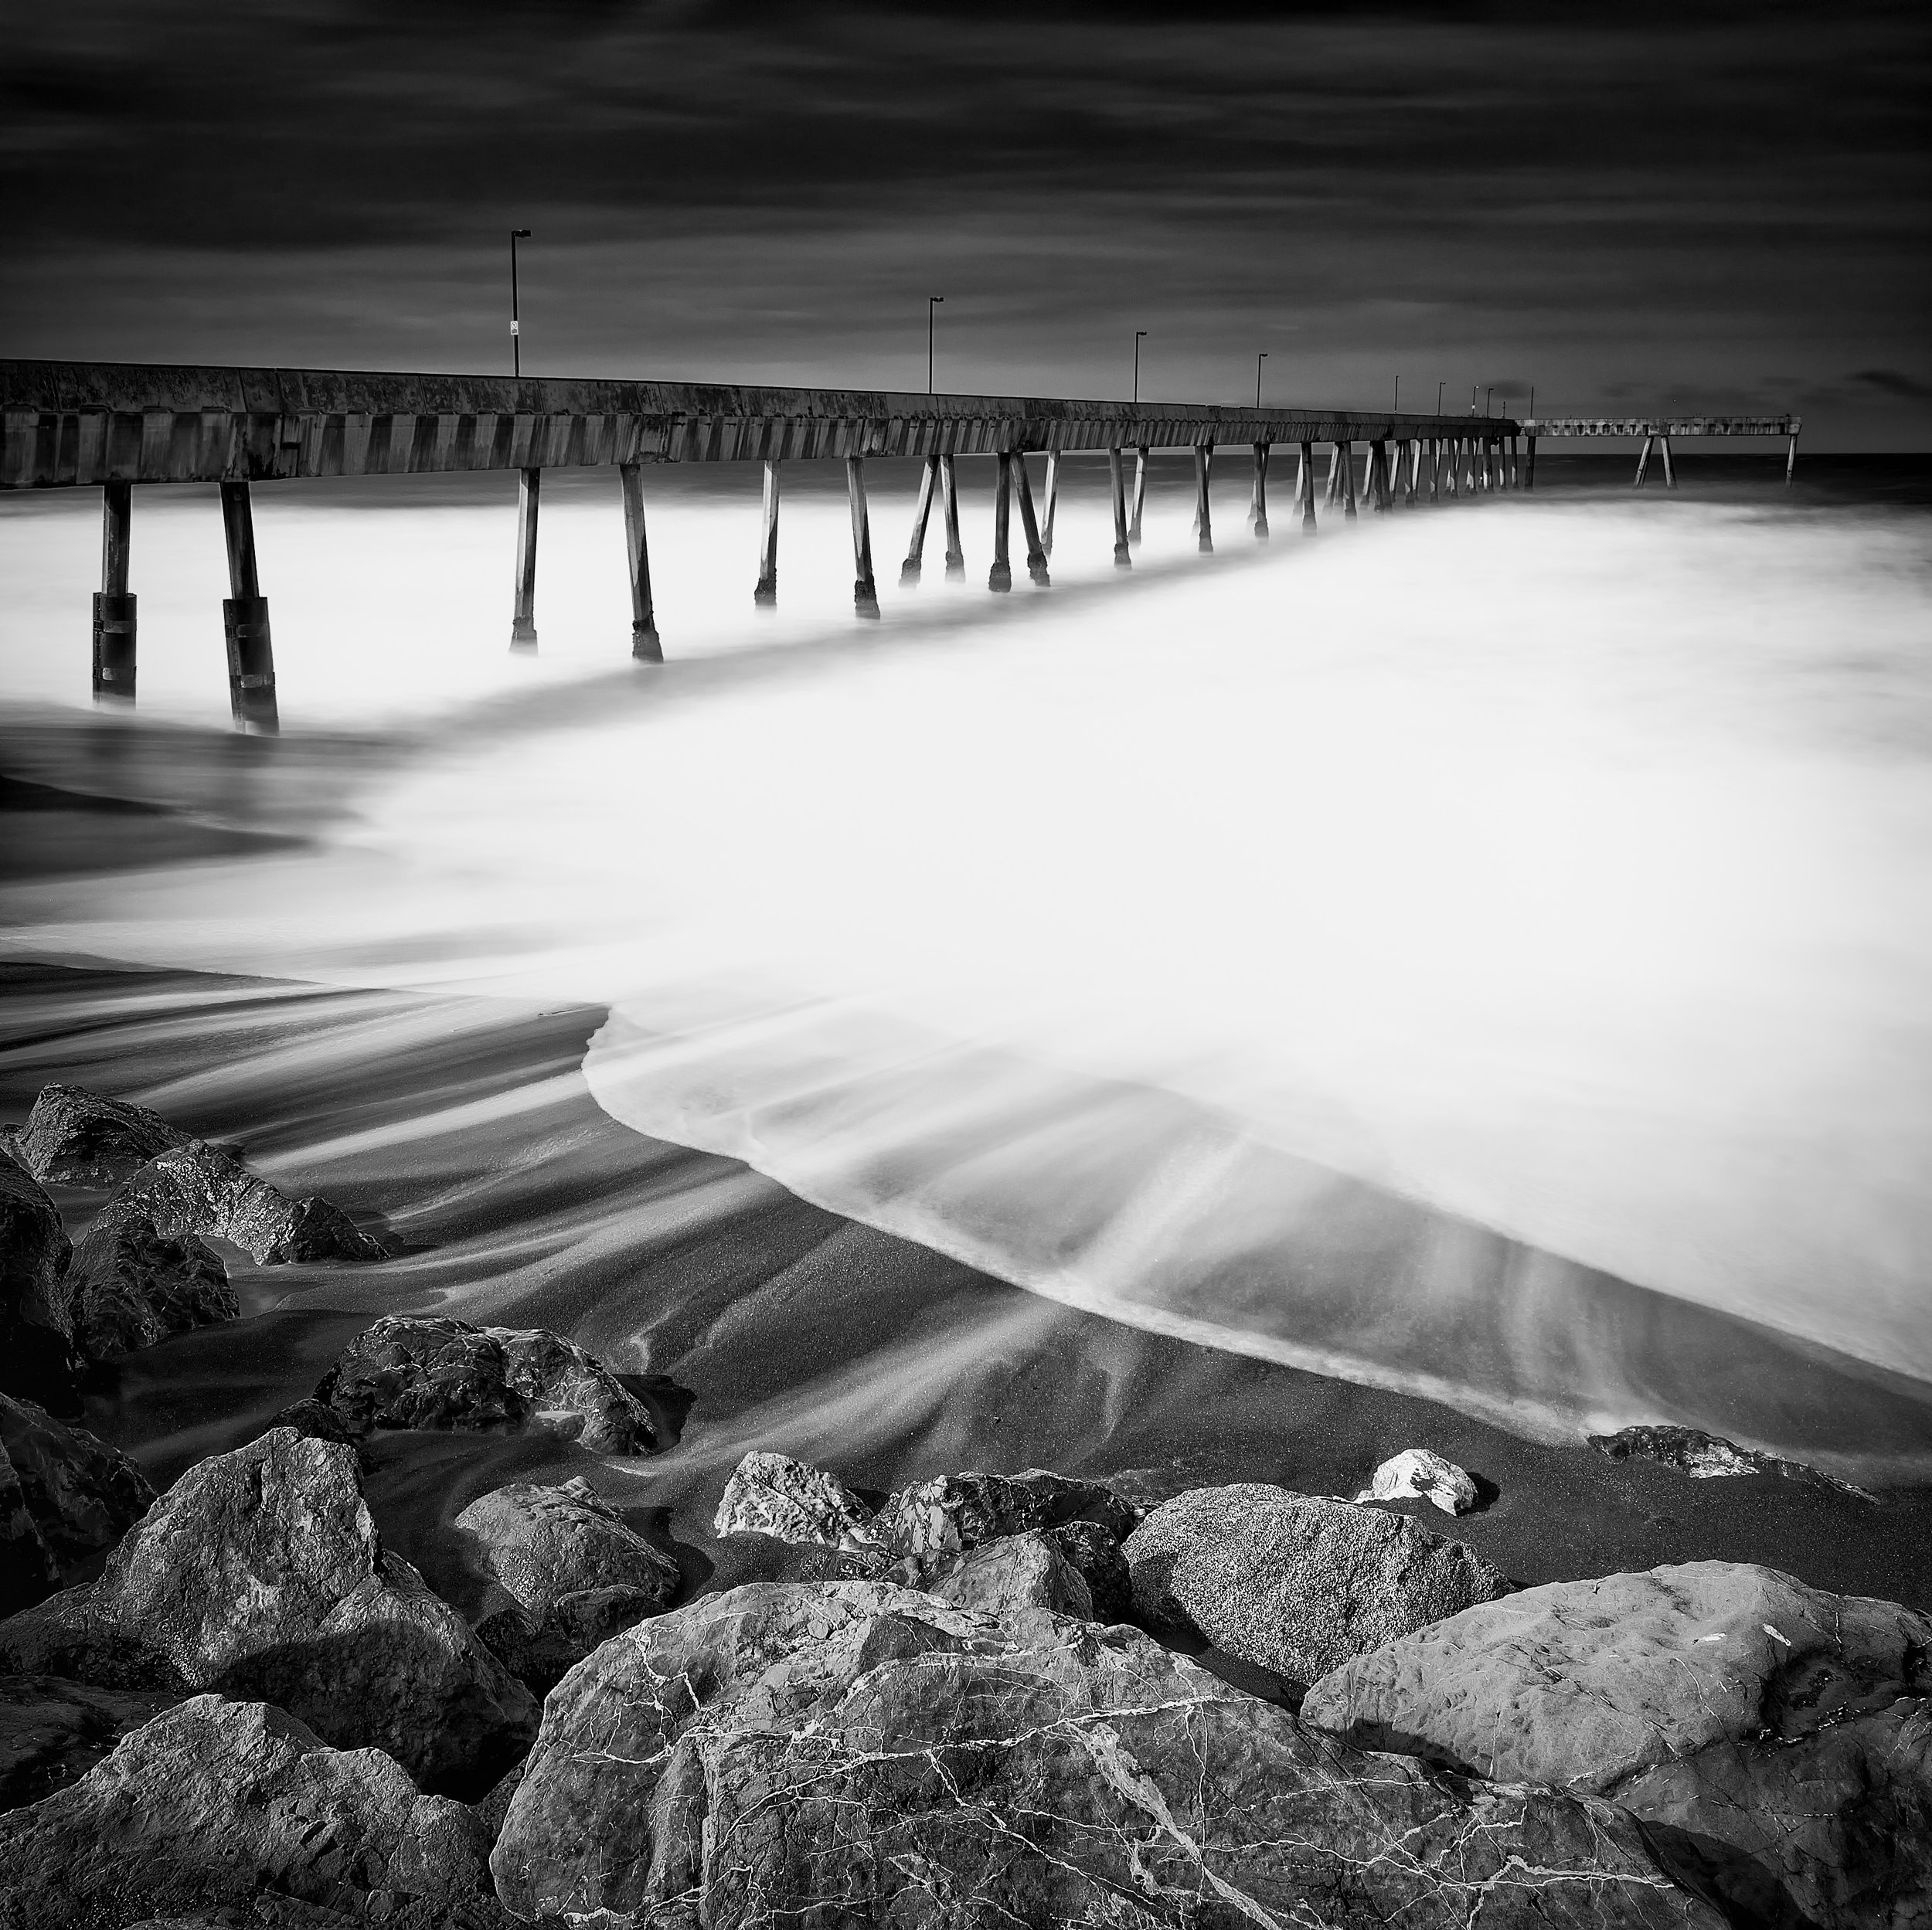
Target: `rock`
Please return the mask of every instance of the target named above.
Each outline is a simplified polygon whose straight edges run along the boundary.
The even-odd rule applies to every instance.
[[[1698,1479],[1747,1476],[1767,1473],[1825,1487],[1868,1501],[1877,1500],[1869,1492],[1808,1466],[1753,1449],[1741,1449],[1730,1441],[1697,1429],[1675,1425],[1644,1425],[1628,1427],[1611,1436],[1587,1436],[1590,1445],[1612,1460],[1647,1459],[1675,1468]]]
[[[488,1911],[487,1839],[483,1824],[464,1805],[419,1793],[397,1762],[376,1749],[337,1752],[281,1709],[202,1694],[162,1714],[131,1734],[83,1779],[32,1806],[0,1817],[0,1886],[15,1920],[50,1930],[87,1930],[147,1915],[247,1904],[266,1892],[379,1919],[411,1902]]]
[[[253,1173],[226,1148],[191,1140],[157,1155],[125,1180],[110,1205],[132,1208],[146,1215],[160,1234],[176,1239],[194,1235],[223,1239],[243,1249],[260,1265],[328,1260],[374,1261],[387,1257],[383,1244],[358,1228],[342,1209],[317,1195],[293,1199]]]
[[[650,1412],[587,1353],[548,1330],[485,1328],[441,1317],[392,1317],[379,1320],[350,1344],[316,1388],[317,1398],[331,1407],[352,1434],[360,1436],[378,1427],[418,1429],[534,1425],[601,1453],[650,1452],[657,1444]]]
[[[719,1537],[753,1532],[795,1544],[820,1543],[832,1548],[872,1548],[879,1545],[870,1528],[875,1510],[835,1474],[776,1453],[757,1450],[744,1456],[728,1482],[715,1514],[714,1529]]]
[[[0,1677],[0,1810],[12,1809],[37,1802],[87,1772],[128,1732],[143,1725],[178,1700],[165,1693],[113,1692],[43,1674]]]
[[[1094,1619],[1109,1624],[1130,1620],[1132,1612],[1131,1578],[1126,1560],[1111,1531],[1100,1521],[1079,1518],[1046,1531],[1046,1534],[1087,1585]]]
[[[1148,1510],[1107,1483],[1031,1469],[1005,1478],[1033,1496],[1045,1507],[1044,1525],[1053,1528],[1080,1522],[1092,1523],[1103,1527],[1117,1545],[1144,1521]]]
[[[719,1538],[709,1549],[713,1572],[703,1585],[706,1592],[718,1592],[753,1582],[809,1582],[861,1578],[879,1575],[888,1565],[883,1551],[834,1548],[821,1543],[791,1543],[763,1534],[738,1533]]]
[[[1036,1531],[984,1543],[964,1556],[950,1572],[929,1585],[932,1594],[960,1606],[998,1618],[1031,1608],[1083,1619],[1092,1619],[1093,1602],[1087,1583],[1047,1534]]]
[[[0,1395],[0,1614],[26,1608],[65,1584],[73,1568],[117,1542],[152,1504],[155,1492],[134,1463],[84,1429],[56,1421],[36,1404]]]
[[[676,1561],[632,1531],[586,1481],[576,1478],[556,1488],[515,1483],[483,1496],[457,1517],[456,1527],[470,1537],[479,1564],[509,1599],[478,1622],[478,1633],[503,1663],[532,1687],[544,1690],[610,1636],[663,1609],[675,1593],[682,1578]]]
[[[1826,1926],[1906,1924],[1932,1918],[1932,1616],[1886,1602],[1823,1593],[1767,1568],[1711,1561],[1530,1589],[1495,1606],[1478,1606],[1343,1665],[1310,1690],[1302,1717],[1364,1746],[1405,1748],[1488,1777],[1553,1784],[1611,1798],[1638,1815],[1679,1868],[1703,1874],[1736,1908],[1767,1921]]]
[[[314,1396],[307,1396],[278,1411],[261,1430],[264,1435],[279,1427],[290,1428],[302,1438],[354,1446],[357,1439],[332,1408]]]
[[[21,1162],[38,1181],[101,1189],[114,1187],[158,1154],[186,1143],[189,1137],[146,1108],[95,1095],[77,1086],[51,1083],[43,1088],[15,1142]]]
[[[172,1237],[162,1234],[148,1214],[124,1201],[100,1215],[74,1249],[63,1289],[76,1347],[89,1360],[111,1361],[177,1333],[237,1317],[240,1302],[219,1256],[193,1235]]]
[[[940,1566],[985,1541],[1025,1533],[1049,1524],[1051,1502],[1033,1489],[1002,1476],[969,1472],[940,1476],[906,1488],[889,1498],[872,1524],[878,1541],[895,1556],[913,1562],[914,1571]]]
[[[196,1464],[122,1541],[95,1584],[64,1592],[0,1624],[0,1669],[65,1675],[101,1686],[202,1690],[275,1702],[337,1747],[386,1748],[426,1787],[459,1794],[486,1789],[529,1739],[536,1712],[527,1689],[502,1670],[453,1609],[436,1597],[410,1565],[384,1548],[363,1500],[354,1450],[279,1429],[246,1446]]]
[[[934,1925],[1104,1924],[1124,1930],[1270,1923],[1418,1930],[1675,1925],[1716,1930],[1720,1919],[1655,1870],[1633,1820],[1607,1804],[1552,1792],[1468,1785],[1400,1758],[1367,1755],[1305,1735],[1285,1713],[1243,1695],[1138,1634],[1032,1613],[1009,1626],[879,1582],[750,1586],[698,1600],[614,1637],[556,1688],[490,1860],[501,1899],[517,1915],[738,1930],[781,1922]]]
[[[1475,1482],[1464,1470],[1429,1449],[1409,1449],[1383,1462],[1374,1472],[1370,1488],[1355,1497],[1358,1504],[1369,1500],[1384,1501],[1420,1497],[1452,1517],[1475,1507],[1478,1497]]]
[[[1437,1537],[1410,1518],[1260,1483],[1189,1490],[1158,1507],[1124,1544],[1137,1616],[1151,1632],[1180,1639],[1198,1635],[1224,1652],[1294,1683],[1307,1684],[1347,1660],[1461,1610],[1509,1594],[1514,1585],[1468,1547]]]
[[[63,1286],[71,1256],[70,1244],[54,1203],[23,1167],[0,1154],[0,1391],[35,1400],[63,1416],[80,1414],[79,1380],[82,1364],[73,1347]]]

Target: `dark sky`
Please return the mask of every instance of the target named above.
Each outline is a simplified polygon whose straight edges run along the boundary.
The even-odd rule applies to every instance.
[[[1923,5],[1311,7],[1032,4],[903,6],[323,0],[70,0],[9,10],[0,31],[0,201],[8,230],[0,291],[0,354],[388,367],[507,369],[507,230],[523,225],[526,370],[924,386],[926,296],[939,293],[940,388],[1124,396],[1135,328],[1147,328],[1142,392],[1172,400],[1251,397],[1257,350],[1276,401],[1372,404],[1401,376],[1405,400],[1467,407],[1472,382],[1547,413],[1692,406],[1803,411],[1811,447],[1932,448],[1927,112],[1932,60]]]

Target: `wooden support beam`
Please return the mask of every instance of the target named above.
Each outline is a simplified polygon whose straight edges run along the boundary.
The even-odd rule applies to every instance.
[[[1005,452],[995,456],[995,481],[993,526],[993,556],[988,584],[990,592],[1009,593],[1012,585],[1009,546],[1012,481],[1010,467]]]
[[[1148,447],[1140,446],[1135,450],[1135,471],[1128,535],[1129,545],[1138,547],[1142,539],[1142,519],[1147,488],[1149,453]]]
[[[778,461],[767,459],[763,464],[759,573],[754,591],[754,605],[774,607],[777,599],[777,543],[781,501],[781,486]]]
[[[134,702],[136,687],[136,600],[128,591],[132,486],[125,481],[111,481],[104,485],[101,589],[94,596],[92,614],[92,691],[95,702]]]
[[[1666,488],[1673,489],[1676,488],[1670,437],[1668,433],[1662,433],[1658,439]]]
[[[947,580],[964,580],[965,567],[961,537],[954,455],[947,453],[939,457],[939,479],[943,505],[945,545],[945,575]]]
[[[1257,540],[1267,540],[1270,533],[1267,515],[1266,488],[1270,446],[1264,442],[1252,445],[1253,461],[1252,494],[1248,519],[1252,532]]]
[[[663,661],[661,642],[655,625],[640,464],[620,464],[620,477],[624,517],[628,576],[633,612],[632,656],[634,660],[660,664]],[[772,507],[772,553],[775,556],[776,498],[774,481]]]
[[[902,567],[900,582],[902,587],[918,583],[923,571],[923,555],[927,527],[939,474],[940,457],[934,454],[926,458],[920,483],[907,555]]]
[[[1295,491],[1303,528],[1312,533],[1317,527],[1315,491],[1315,460],[1312,442],[1299,443]]]
[[[1194,525],[1199,554],[1213,553],[1210,497],[1210,487],[1213,450],[1212,445],[1196,445],[1194,450],[1196,494]]]
[[[1640,452],[1633,487],[1640,490],[1645,484],[1648,464],[1657,438],[1653,435],[1646,437]]]
[[[1041,549],[1045,556],[1050,559],[1053,545],[1053,534],[1057,496],[1057,484],[1060,451],[1050,449],[1047,453],[1043,511],[1040,521]]]
[[[1027,565],[1029,577],[1035,585],[1042,589],[1051,587],[1047,562],[1042,542],[1024,454],[1015,450],[1009,455],[1027,551]]]
[[[1107,451],[1114,524],[1114,564],[1117,568],[1131,568],[1131,562],[1128,533],[1128,517],[1123,450],[1116,447]]]
[[[223,481],[219,486],[231,592],[223,607],[232,715],[236,728],[253,734],[273,734],[279,729],[268,603],[260,590],[249,482]]]
[[[849,456],[845,460],[855,566],[854,602],[855,614],[862,618],[877,619],[880,614],[874,581],[862,457]]]
[[[539,639],[534,623],[534,594],[542,474],[540,468],[526,467],[519,472],[512,639],[512,647],[535,647]]]

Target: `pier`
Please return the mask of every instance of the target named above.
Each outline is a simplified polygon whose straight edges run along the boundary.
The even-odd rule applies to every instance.
[[[509,471],[519,477],[510,643],[536,648],[538,536],[544,470],[613,467],[619,471],[634,658],[662,662],[648,556],[645,473],[653,464],[758,461],[764,467],[753,601],[776,602],[781,464],[799,460],[842,460],[851,511],[854,613],[879,616],[866,464],[874,457],[923,460],[900,584],[920,581],[933,509],[939,509],[948,578],[965,574],[957,462],[983,456],[993,463],[992,593],[1012,590],[1015,514],[1029,580],[1048,589],[1061,458],[1088,451],[1107,457],[1113,508],[1113,563],[1126,569],[1141,539],[1150,460],[1162,451],[1191,454],[1196,480],[1193,530],[1202,553],[1214,548],[1211,484],[1219,451],[1245,451],[1250,481],[1246,529],[1257,541],[1270,535],[1267,491],[1272,450],[1292,453],[1290,522],[1312,532],[1321,512],[1343,516],[1532,484],[1536,436],[1639,433],[1662,440],[1668,478],[1672,434],[1788,433],[1795,449],[1796,419],[1777,418],[1777,429],[1670,423],[1638,426],[1327,409],[1288,409],[573,379],[0,360],[0,490],[100,488],[104,503],[103,571],[94,611],[94,691],[100,702],[132,702],[137,690],[137,614],[128,564],[133,489],[145,484],[206,483],[219,486],[231,582],[223,610],[233,715],[239,729],[272,732],[278,723],[269,603],[256,569],[251,488],[300,478]]]

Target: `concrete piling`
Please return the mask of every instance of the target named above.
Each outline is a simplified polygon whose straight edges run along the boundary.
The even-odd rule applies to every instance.
[[[934,454],[927,457],[920,483],[907,555],[902,566],[900,583],[903,587],[917,584],[923,573],[923,553],[941,458]]]
[[[136,599],[128,592],[132,487],[125,481],[111,481],[104,485],[101,590],[93,596],[92,691],[96,703],[134,703],[136,683]]]
[[[1532,492],[1535,487],[1536,464],[1537,438],[1532,434],[1526,437],[1525,488]]]
[[[1150,454],[1148,446],[1141,445],[1135,449],[1135,471],[1128,537],[1130,545],[1138,546],[1142,540],[1142,518],[1146,493]]]
[[[1343,512],[1345,518],[1352,520],[1357,518],[1357,494],[1352,460],[1352,442],[1337,444],[1341,465],[1341,476],[1343,494]]]
[[[628,574],[632,607],[632,654],[634,660],[656,664],[663,662],[661,642],[655,624],[641,481],[641,464],[632,463],[619,465],[624,518]],[[772,508],[772,530],[775,549],[776,499],[774,482]]]
[[[1315,462],[1313,443],[1304,441],[1299,444],[1295,487],[1295,501],[1299,506],[1302,525],[1304,530],[1312,534],[1317,528],[1315,492]]]
[[[1649,462],[1657,438],[1653,435],[1646,435],[1639,454],[1633,487],[1641,490],[1645,481]]]
[[[1270,535],[1267,509],[1266,484],[1270,445],[1263,441],[1253,445],[1253,469],[1251,501],[1247,520],[1256,540],[1267,540]]]
[[[1022,520],[1022,531],[1027,545],[1027,564],[1029,576],[1035,586],[1043,589],[1051,587],[1047,560],[1042,542],[1023,453],[1012,452],[1009,457]]]
[[[1060,451],[1050,449],[1047,454],[1043,508],[1040,522],[1041,550],[1044,556],[1050,559],[1053,545],[1053,535],[1056,505]]]
[[[219,487],[231,593],[223,605],[233,718],[236,728],[252,734],[274,734],[279,727],[268,603],[260,590],[249,483],[223,480]]]
[[[954,455],[947,453],[938,457],[938,474],[943,505],[945,545],[945,576],[947,580],[964,580],[965,566],[961,538]]]
[[[526,467],[519,473],[512,642],[512,648],[534,647],[539,640],[534,623],[534,595],[541,485],[541,469]]]
[[[759,574],[753,596],[755,606],[774,607],[777,599],[777,559],[781,498],[779,464],[776,460],[767,459],[763,463]]]
[[[1116,568],[1131,568],[1131,561],[1128,533],[1128,508],[1123,452],[1118,447],[1108,449],[1108,457],[1114,526],[1113,561]]]
[[[855,614],[861,618],[877,619],[880,613],[874,580],[862,457],[848,456],[845,461],[855,564],[854,603]]]
[[[993,554],[988,583],[989,591],[1007,593],[1012,589],[1012,575],[1009,550],[1012,483],[1010,464],[1006,453],[1002,452],[995,457],[995,470],[993,528]]]
[[[1788,488],[1793,483],[1798,439],[1795,433],[1789,437],[1785,474],[1785,484]],[[1534,443],[1532,440],[1532,461]]]
[[[1212,553],[1213,549],[1211,520],[1210,485],[1213,450],[1212,444],[1196,445],[1194,450],[1196,494],[1193,528],[1197,538],[1199,554]]]
[[[1666,488],[1670,491],[1676,488],[1670,438],[1668,433],[1661,433],[1658,438],[1658,450],[1661,457]]]

